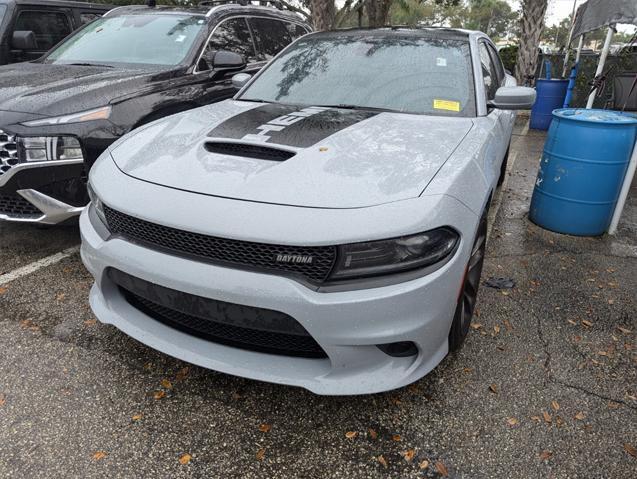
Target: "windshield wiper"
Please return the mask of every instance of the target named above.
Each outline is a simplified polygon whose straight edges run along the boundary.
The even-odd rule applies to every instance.
[[[400,111],[386,108],[374,107],[356,105],[346,104],[334,104],[332,105],[311,105],[313,106],[329,108],[333,108],[355,110],[363,110],[385,112],[396,112],[400,113]]]
[[[95,67],[114,68],[113,66],[109,65],[102,64],[88,63],[71,63],[68,65],[79,66],[91,66]]]
[[[264,99],[259,99],[243,98],[241,97],[236,100],[241,101],[252,102],[269,103],[273,103],[272,101],[262,100]]]

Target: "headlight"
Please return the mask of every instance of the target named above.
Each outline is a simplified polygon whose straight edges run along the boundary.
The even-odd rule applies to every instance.
[[[334,280],[383,275],[421,268],[441,262],[453,252],[459,240],[459,235],[454,229],[443,227],[423,233],[386,240],[350,244],[339,246],[337,264],[330,278]]]
[[[46,126],[71,123],[77,123],[101,119],[108,119],[110,116],[112,108],[111,106],[107,106],[99,108],[62,116],[48,118],[24,122],[22,125],[30,127],[39,126]]]
[[[82,147],[76,138],[68,136],[61,136],[59,137],[17,137],[18,157],[20,162],[26,162],[60,160],[83,159]]]
[[[87,184],[87,189],[91,204],[92,204],[95,210],[97,215],[102,222],[107,226],[108,224],[106,218],[104,209],[104,205],[95,192],[92,187],[90,183]]]

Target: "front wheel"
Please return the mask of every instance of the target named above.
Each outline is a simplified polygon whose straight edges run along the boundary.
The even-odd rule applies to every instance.
[[[487,215],[485,211],[480,221],[472,249],[470,258],[466,268],[464,280],[462,285],[449,336],[449,351],[456,351],[461,347],[468,333],[476,302],[480,283],[486,248],[487,228]]]

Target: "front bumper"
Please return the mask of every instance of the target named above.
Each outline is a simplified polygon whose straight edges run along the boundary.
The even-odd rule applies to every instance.
[[[376,288],[324,293],[315,291],[289,278],[211,265],[149,249],[116,237],[108,238],[91,210],[87,207],[80,219],[82,239],[81,259],[96,280],[90,294],[90,304],[99,321],[115,326],[128,335],[149,346],[179,359],[207,368],[243,377],[303,387],[318,394],[341,395],[364,394],[395,389],[417,380],[433,369],[448,353],[448,335],[468,254],[467,242],[463,241],[452,259],[436,272],[410,281]],[[201,339],[162,324],[130,304],[106,272],[109,268],[115,268],[132,276],[167,288],[221,301],[282,312],[297,320],[325,351],[327,358],[317,359],[289,357],[241,349]],[[392,357],[381,351],[377,345],[411,340],[417,346],[418,354],[408,357]]]
[[[56,224],[78,215],[82,210],[87,200],[86,187],[83,179],[84,173],[84,165],[82,160],[64,160],[51,162],[18,163],[0,175],[0,220],[46,224]]]

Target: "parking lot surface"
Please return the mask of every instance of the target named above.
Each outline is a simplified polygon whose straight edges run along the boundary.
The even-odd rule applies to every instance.
[[[527,129],[523,119],[516,125],[509,176],[492,211],[492,224],[483,278],[512,278],[516,287],[502,290],[482,286],[472,329],[462,351],[447,358],[432,374],[407,388],[383,394],[354,397],[321,397],[300,389],[250,381],[191,366],[150,349],[94,319],[86,298],[92,281],[74,248],[79,242],[77,226],[39,229],[23,225],[0,225],[0,477],[246,477],[373,477],[562,478],[583,477],[634,478],[637,470],[637,319],[637,191],[633,190],[619,234],[611,238],[576,238],[547,232],[529,222],[526,215],[545,135]],[[50,261],[35,263],[60,251],[66,252]]]

